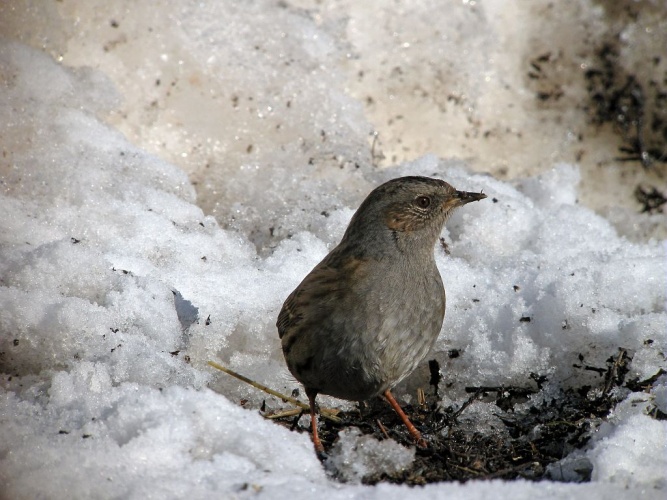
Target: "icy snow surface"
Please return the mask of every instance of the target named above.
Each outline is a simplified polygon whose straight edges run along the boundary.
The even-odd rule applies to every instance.
[[[531,373],[547,375],[551,383],[536,397],[547,397],[558,389],[597,381],[598,374],[578,368],[581,355],[588,365],[601,366],[622,347],[632,353],[629,377],[648,378],[667,365],[666,248],[665,241],[630,242],[610,222],[577,202],[581,171],[572,163],[556,163],[540,174],[508,182],[468,170],[465,162],[429,155],[385,169],[373,168],[368,125],[357,102],[343,91],[335,69],[322,63],[337,43],[299,11],[257,1],[245,10],[227,5],[227,15],[258,19],[253,32],[293,27],[292,56],[260,76],[245,61],[243,42],[222,52],[215,51],[229,34],[205,11],[183,9],[178,30],[191,58],[204,60],[211,79],[233,79],[240,88],[276,86],[253,105],[267,113],[267,134],[254,136],[255,160],[218,170],[200,205],[186,172],[135,145],[101,117],[114,113],[123,102],[115,84],[100,70],[67,67],[44,53],[18,42],[0,41],[0,373],[0,483],[7,498],[170,498],[174,497],[343,498],[490,498],[663,498],[667,487],[667,423],[645,415],[650,406],[666,412],[667,377],[663,376],[649,393],[629,394],[582,452],[594,466],[591,484],[476,482],[410,488],[384,484],[372,487],[355,484],[368,472],[407,466],[414,452],[390,441],[380,443],[346,429],[332,454],[348,484],[332,481],[313,453],[308,434],[292,432],[257,415],[262,399],[273,409],[284,405],[205,366],[211,358],[288,394],[298,385],[285,369],[274,323],[283,300],[300,280],[337,243],[357,205],[373,187],[390,178],[409,174],[441,177],[460,189],[485,191],[489,198],[457,212],[442,233],[452,255],[434,249],[448,294],[447,317],[432,357],[439,360],[448,389],[444,404],[460,404],[469,385],[526,385]],[[220,141],[248,132],[253,116],[226,122]],[[397,389],[406,400],[428,381],[420,369]],[[211,149],[220,164],[239,155],[229,143]],[[469,410],[482,426],[492,412],[481,402]],[[240,36],[249,25],[238,22],[225,25]],[[294,95],[294,111],[274,109]],[[274,9],[275,19],[258,15],[262,8]],[[321,398],[329,405],[350,405],[330,398]],[[451,360],[446,353],[453,348],[462,354]]]

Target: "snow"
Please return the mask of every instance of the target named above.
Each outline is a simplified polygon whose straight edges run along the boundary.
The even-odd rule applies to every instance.
[[[336,3],[332,11],[351,9],[347,28],[312,10],[268,2],[201,4],[175,2],[172,14],[119,11],[95,16],[93,4],[65,5],[44,29],[43,50],[34,49],[36,33],[12,34],[0,42],[0,324],[0,477],[6,498],[176,498],[180,497],[349,498],[609,498],[664,497],[667,423],[646,415],[653,406],[666,413],[667,376],[661,377],[647,393],[630,393],[576,457],[593,465],[591,483],[502,481],[434,484],[421,488],[382,484],[372,487],[358,484],[366,474],[400,469],[410,464],[415,451],[392,441],[379,442],[347,428],[332,453],[332,466],[346,483],[336,482],[315,457],[308,434],[291,432],[257,414],[263,399],[272,410],[286,405],[209,368],[212,359],[289,395],[298,385],[285,368],[274,322],[285,297],[340,238],[357,205],[374,186],[399,175],[437,175],[463,190],[483,190],[489,198],[457,211],[442,234],[451,254],[434,249],[448,296],[446,321],[432,356],[440,362],[446,387],[443,404],[461,405],[468,385],[527,385],[531,372],[548,376],[550,382],[535,398],[546,398],[557,389],[599,383],[599,376],[580,365],[601,366],[622,347],[632,354],[628,377],[642,380],[667,367],[667,242],[636,233],[664,223],[619,207],[613,222],[578,201],[590,173],[572,161],[555,162],[510,181],[471,169],[468,160],[444,159],[449,150],[410,158],[395,151],[397,165],[377,169],[368,133],[372,130],[360,102],[366,82],[348,88],[343,67],[365,61],[372,54],[389,58],[391,46],[381,46],[382,32],[401,20],[385,8],[375,31],[358,26],[364,8]],[[500,64],[482,57],[499,32],[470,33],[470,25],[493,18],[500,4],[490,2],[489,11],[456,9],[453,22],[439,35],[448,50],[464,42],[467,52],[448,71],[461,74],[482,115],[493,98],[503,97],[502,85],[482,83]],[[126,59],[116,56],[79,64],[97,50],[85,44],[114,30],[106,14],[131,24]],[[412,77],[429,81],[438,72],[408,56],[412,46],[430,47],[426,37],[398,39],[403,50],[397,56],[407,68],[429,68]],[[93,21],[68,48],[57,28],[73,12]],[[431,31],[426,2],[403,13],[410,33]],[[477,401],[463,415],[482,426],[494,419],[492,406]],[[427,380],[420,369],[395,391],[408,401]],[[146,81],[159,104],[149,110],[138,104]],[[35,16],[35,8],[16,4],[5,19]],[[338,60],[346,42],[358,49],[358,59]],[[326,406],[349,407],[349,403],[322,397]],[[591,22],[599,28],[600,8],[590,10]],[[369,65],[370,79],[382,80]],[[538,162],[535,150],[525,157]]]
[[[331,458],[326,462],[327,466],[335,476],[342,481],[349,482],[360,482],[363,478],[372,474],[389,474],[406,469],[412,464],[415,456],[415,447],[408,448],[391,439],[380,441],[371,436],[363,435],[356,427],[340,431],[338,440],[331,451]]]

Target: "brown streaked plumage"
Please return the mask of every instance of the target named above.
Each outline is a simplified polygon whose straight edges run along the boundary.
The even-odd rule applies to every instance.
[[[447,219],[454,209],[469,202],[486,198],[484,194],[458,191],[442,180],[423,177],[403,177],[386,182],[371,192],[354,215],[341,241],[304,279],[285,301],[277,321],[283,351],[289,370],[304,386],[310,402],[313,439],[317,452],[324,451],[316,431],[315,398],[320,393],[348,400],[365,400],[382,394],[395,409],[419,444],[425,444],[418,430],[412,425],[391,394],[390,389],[412,372],[428,353],[441,330],[445,312],[445,290],[434,259],[433,248]]]

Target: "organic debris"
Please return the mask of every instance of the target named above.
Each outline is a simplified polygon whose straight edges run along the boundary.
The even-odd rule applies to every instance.
[[[410,468],[393,474],[379,474],[364,478],[365,485],[383,482],[418,485],[441,481],[466,481],[472,479],[504,479],[553,480],[583,482],[591,479],[592,465],[584,458],[571,459],[575,465],[568,474],[562,472],[569,455],[587,444],[592,434],[615,406],[632,390],[648,390],[660,373],[645,381],[625,381],[629,357],[625,349],[608,359],[606,368],[601,369],[601,385],[562,390],[553,398],[535,397],[535,404],[530,404],[531,396],[537,395],[547,378],[534,375],[530,376],[536,384],[531,387],[471,387],[466,389],[472,395],[457,408],[443,408],[435,390],[430,390],[423,405],[403,405],[406,413],[428,441],[428,449],[416,448],[416,458]],[[413,445],[406,428],[389,405],[379,399],[366,405],[360,404],[357,410],[339,413],[342,424],[322,420],[320,424],[320,438],[326,450],[331,450],[342,429],[353,426],[379,440],[390,437],[405,445]],[[494,426],[464,419],[468,407],[479,401],[496,404],[499,425]],[[291,419],[282,424],[308,433],[308,426],[295,425],[295,421]]]

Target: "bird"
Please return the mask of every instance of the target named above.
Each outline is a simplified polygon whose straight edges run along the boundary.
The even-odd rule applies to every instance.
[[[283,354],[289,371],[304,386],[309,402],[312,438],[316,452],[320,455],[325,452],[317,430],[316,397],[321,394],[352,401],[365,401],[377,396],[384,396],[403,422],[418,446],[426,447],[427,443],[396,401],[391,390],[421,363],[435,343],[444,322],[446,300],[445,289],[434,258],[434,247],[447,220],[455,208],[487,197],[482,193],[459,191],[441,179],[418,176],[406,176],[390,180],[373,189],[354,214],[339,244],[317,264],[285,300],[276,322]]]

